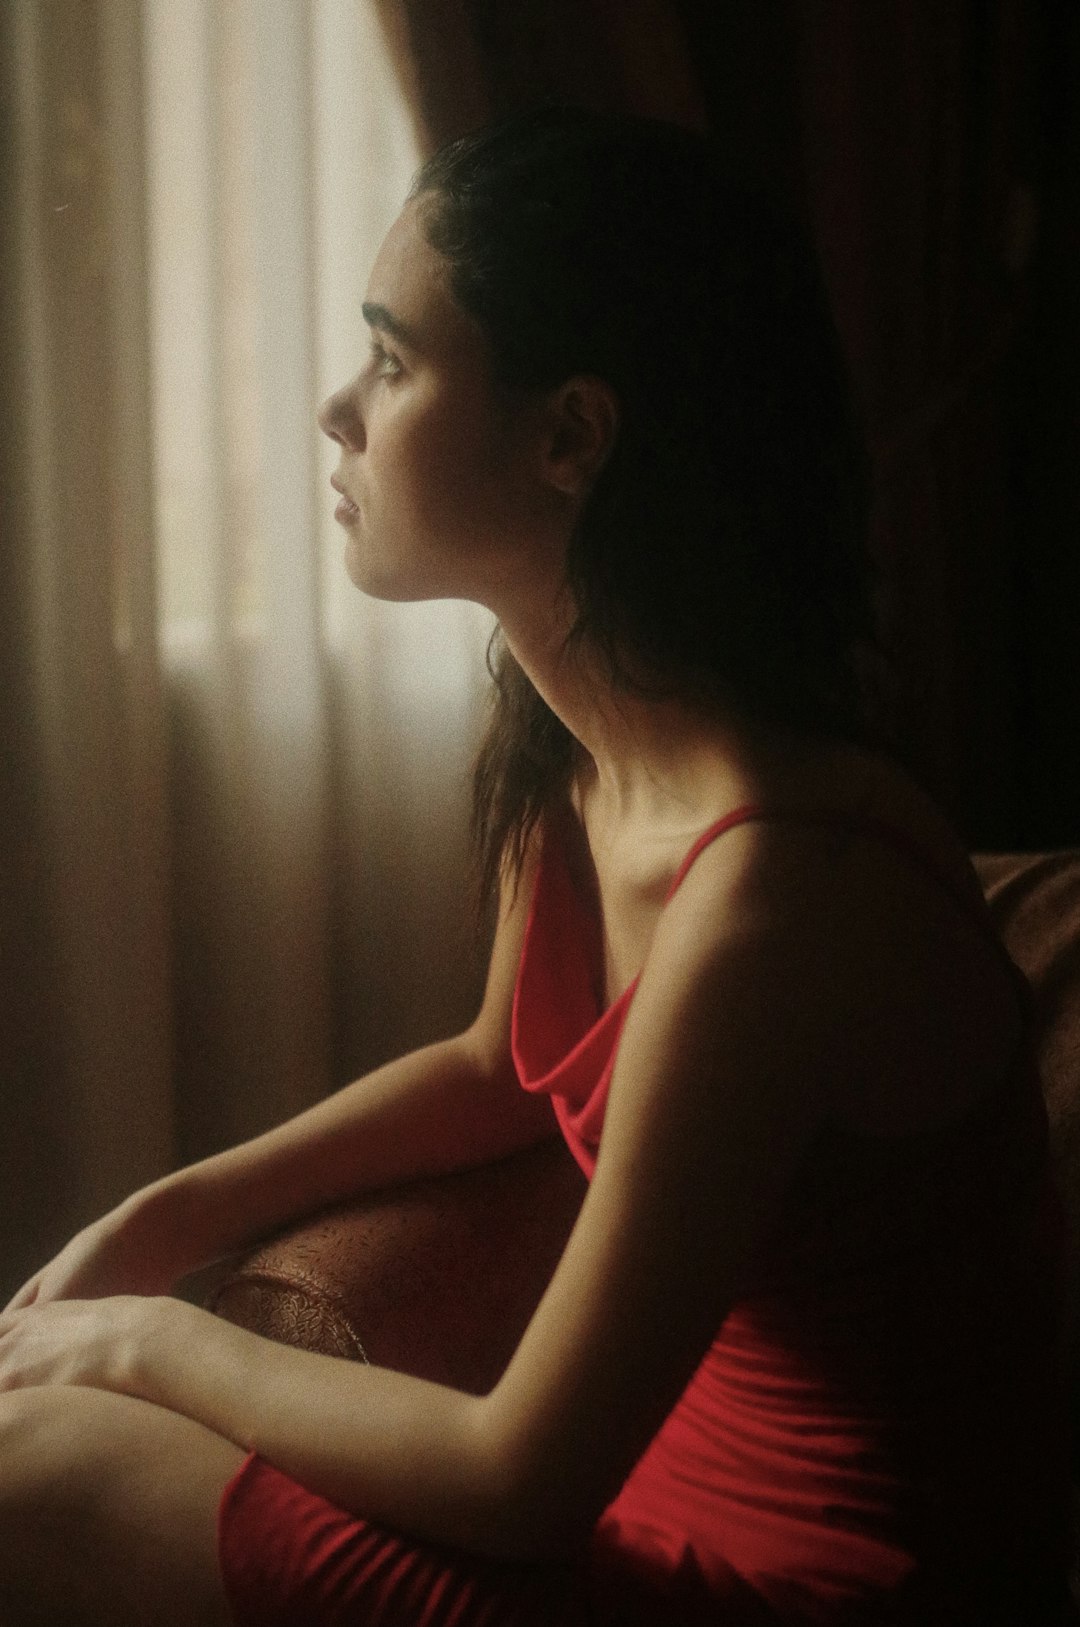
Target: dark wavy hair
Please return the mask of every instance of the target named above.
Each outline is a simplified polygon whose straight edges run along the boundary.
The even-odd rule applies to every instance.
[[[447,145],[424,164],[413,183],[427,240],[448,263],[452,295],[484,331],[498,382],[512,391],[545,391],[577,373],[597,374],[613,387],[621,406],[617,443],[591,491],[569,546],[567,573],[578,617],[572,634],[601,652],[617,685],[706,705],[732,697],[751,716],[826,735],[864,741],[870,732],[862,653],[874,645],[866,535],[868,501],[865,456],[815,259],[801,231],[764,199],[729,180],[708,138],[661,122],[549,106],[513,117]],[[489,657],[496,699],[474,778],[474,824],[483,896],[490,897],[504,862],[519,870],[528,834],[544,811],[567,794],[577,745],[522,672],[496,631]]]

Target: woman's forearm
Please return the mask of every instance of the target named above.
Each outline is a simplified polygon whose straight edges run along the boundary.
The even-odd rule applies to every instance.
[[[520,1557],[522,1522],[514,1510],[514,1487],[501,1461],[487,1400],[391,1371],[306,1352],[267,1340],[179,1303],[149,1327],[134,1358],[131,1387],[135,1393],[195,1419],[245,1449],[252,1450],[312,1490],[348,1510],[423,1538],[501,1557]]]
[[[192,1267],[238,1249],[293,1219],[365,1191],[492,1160],[543,1138],[554,1130],[548,1106],[521,1091],[508,1067],[486,1067],[467,1034],[420,1049],[349,1085],[286,1123],[248,1142],[182,1170],[136,1195],[131,1204],[155,1209],[185,1238]]]

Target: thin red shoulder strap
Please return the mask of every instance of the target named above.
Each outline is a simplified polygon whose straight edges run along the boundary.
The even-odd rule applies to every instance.
[[[666,896],[666,902],[673,896],[700,853],[717,838],[733,827],[766,816],[763,808],[756,804],[746,804],[740,806],[712,824],[698,837],[684,858],[677,871]]]
[[[1028,1024],[1033,1021],[1033,998],[1030,984],[1010,955],[987,913],[982,912],[973,898],[954,882],[907,832],[878,817],[836,809],[812,809],[790,810],[747,804],[737,808],[707,828],[696,840],[679,867],[667,895],[671,898],[702,851],[726,831],[748,822],[769,819],[784,819],[794,823],[840,827],[868,836],[899,853],[921,874],[948,897],[998,956],[1013,983]]]
[[[871,837],[902,855],[932,883],[948,894],[959,907],[984,924],[970,897],[932,860],[919,843],[905,831],[880,818],[837,809],[771,809],[755,804],[744,804],[707,828],[695,842],[681,864],[669,890],[668,899],[674,894],[701,851],[729,829],[747,822],[767,819],[786,820],[792,823],[838,827]]]

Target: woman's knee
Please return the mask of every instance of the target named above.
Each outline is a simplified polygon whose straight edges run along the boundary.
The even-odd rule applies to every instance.
[[[227,1621],[217,1561],[216,1514],[221,1491],[243,1455],[193,1422],[144,1403],[103,1392],[56,1387],[0,1394],[0,1622],[6,1627],[58,1621],[115,1627],[152,1621],[159,1627]]]
[[[18,1449],[38,1428],[40,1420],[47,1415],[47,1399],[52,1392],[41,1388],[31,1388],[10,1391],[0,1394],[0,1445],[5,1456],[10,1448]]]
[[[20,1507],[39,1509],[49,1497],[70,1496],[75,1490],[73,1476],[58,1473],[60,1456],[66,1432],[71,1447],[71,1432],[64,1429],[63,1416],[68,1410],[58,1391],[50,1388],[34,1388],[0,1394],[0,1512],[6,1523]]]
[[[163,1518],[171,1501],[212,1507],[216,1496],[243,1459],[243,1452],[192,1421],[146,1402],[98,1390],[58,1386],[35,1388],[0,1394],[0,1509],[9,1509],[21,1502],[41,1507],[107,1507],[129,1498],[150,1516],[159,1508]]]

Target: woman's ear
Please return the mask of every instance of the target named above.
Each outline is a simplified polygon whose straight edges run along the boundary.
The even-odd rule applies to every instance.
[[[547,405],[543,476],[550,488],[568,497],[585,497],[612,452],[619,426],[619,403],[613,388],[600,378],[590,375],[578,375],[569,379],[550,394]]]

